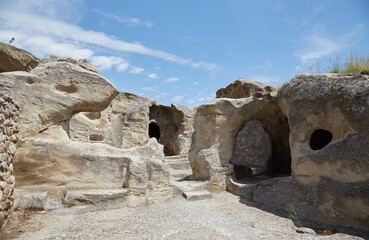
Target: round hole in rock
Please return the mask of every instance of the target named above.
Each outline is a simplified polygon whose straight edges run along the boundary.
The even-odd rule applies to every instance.
[[[327,130],[321,129],[316,129],[312,134],[310,138],[310,146],[312,150],[319,150],[323,148],[327,145],[332,141],[332,133]]]
[[[160,129],[158,125],[156,123],[152,122],[149,125],[149,136],[150,138],[154,137],[158,140],[160,137]]]

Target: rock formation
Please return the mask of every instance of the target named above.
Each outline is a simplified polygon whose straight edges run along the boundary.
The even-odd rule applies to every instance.
[[[303,75],[296,77],[282,88],[279,97],[280,106],[289,120],[290,130],[290,139],[293,175],[307,183],[319,182],[323,178],[344,182],[362,182],[369,181],[369,153],[366,147],[369,143],[369,130],[367,123],[369,116],[369,109],[368,105],[369,97],[369,77],[365,75]]]
[[[279,98],[280,106],[289,120],[290,130],[291,160],[292,173],[301,187],[317,189],[308,200],[308,204],[316,209],[309,209],[306,214],[312,216],[321,221],[352,226],[359,226],[368,229],[369,225],[369,152],[367,147],[369,143],[369,130],[368,126],[369,112],[369,75],[343,75],[327,74],[325,75],[302,75],[296,77],[282,87]],[[297,191],[300,195],[304,193]]]
[[[147,110],[141,110],[141,101],[135,102],[136,98],[126,94],[118,95],[118,92],[112,84],[95,72],[80,67],[77,61],[69,58],[53,57],[41,60],[38,66],[28,72],[23,71],[0,73],[0,91],[11,96],[16,99],[20,107],[19,133],[18,150],[15,156],[15,175],[18,187],[55,189],[94,188],[126,188],[144,195],[148,192],[168,185],[168,171],[164,164],[163,147],[154,139],[148,140],[147,136],[148,120],[148,108],[146,100],[142,101]],[[100,135],[89,134],[89,142],[78,141],[82,134],[71,133],[70,126],[71,117],[82,111],[91,121],[108,107],[112,118],[123,118],[127,121],[133,121],[126,124],[122,123],[123,138],[128,138],[136,134],[140,142],[120,142],[121,138],[110,136],[110,146],[103,141],[98,142]],[[117,95],[128,100],[123,103],[118,101],[111,103]],[[143,126],[139,123],[134,123],[135,119],[146,118]],[[145,138],[139,139],[143,135],[142,128],[145,133]],[[121,148],[128,146],[134,148],[126,149]],[[117,130],[110,129],[110,134]],[[69,138],[72,134],[75,141]],[[113,120],[110,124],[116,124]]]
[[[72,140],[86,142],[103,142],[115,147],[122,148],[129,148],[139,146],[145,143],[149,138],[149,108],[153,103],[154,101],[150,99],[141,97],[128,93],[119,93],[112,101],[108,108],[101,112],[87,112],[79,113],[73,116],[70,121],[70,137]]]
[[[268,135],[272,146],[272,154],[266,166],[262,166],[262,170],[266,169],[269,174],[289,174],[290,170],[290,159],[288,139],[289,129],[286,118],[281,111],[278,105],[277,96],[277,91],[269,93],[255,92],[244,92],[243,98],[236,99],[224,98],[217,99],[198,107],[195,119],[194,126],[195,130],[191,147],[189,153],[189,158],[193,173],[193,179],[210,179],[212,191],[225,190],[225,180],[226,176],[234,173],[244,172],[251,167],[246,164],[232,166],[232,159],[237,162],[242,157],[238,152],[234,157],[234,151],[237,135],[241,129],[251,121],[257,120]],[[251,87],[247,87],[247,82],[244,82],[245,89],[254,89]],[[252,87],[255,83],[250,83]]]
[[[0,230],[4,227],[6,223],[12,208],[14,201],[14,194],[15,178],[13,175],[13,158],[16,151],[17,133],[19,131],[17,123],[19,119],[18,114],[19,107],[10,97],[6,96],[0,96]]]
[[[224,88],[219,89],[216,93],[216,97],[219,98],[245,98],[253,96],[258,96],[258,93],[260,96],[277,91],[278,89],[274,86],[254,81],[249,81],[245,79],[241,78],[240,78],[235,81],[226,87]]]
[[[299,216],[295,220],[297,224],[320,226],[313,223],[338,225],[365,229],[369,229],[369,162],[368,157],[369,131],[367,125],[369,114],[368,102],[369,98],[369,77],[365,75],[353,75],[320,74],[316,75],[301,75],[294,78],[280,89],[278,100],[283,113],[287,116],[290,128],[291,166],[292,173],[290,177],[261,179],[255,182],[255,178],[240,184],[230,178],[227,182],[227,189],[250,200],[258,202],[284,210],[291,209]]]
[[[164,145],[164,151],[165,155],[187,155],[191,144],[191,140],[193,132],[193,123],[194,109],[181,106],[177,104],[172,104],[171,107],[156,104],[150,107],[150,120],[149,133],[150,137],[156,137],[158,140],[158,142]]]
[[[29,71],[34,68],[38,65],[38,59],[30,53],[23,50],[15,47],[8,44],[2,43],[0,41],[0,73],[2,72],[19,71]]]

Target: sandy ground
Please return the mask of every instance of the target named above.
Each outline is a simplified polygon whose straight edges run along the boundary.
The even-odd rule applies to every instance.
[[[82,209],[65,209],[54,211],[44,211],[33,215],[18,225],[14,226],[9,235],[3,235],[3,239],[115,239],[238,239],[366,239],[350,235],[339,233],[327,236],[322,236],[296,233],[296,229],[291,220],[240,203],[239,198],[229,193],[215,194],[212,200],[189,201],[179,197],[170,199],[145,206],[103,209],[95,206]]]

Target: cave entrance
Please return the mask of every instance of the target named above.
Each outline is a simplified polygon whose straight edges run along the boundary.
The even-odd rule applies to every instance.
[[[158,141],[160,137],[160,129],[158,125],[156,123],[152,122],[149,125],[149,137],[151,138],[153,137],[157,139]]]
[[[323,148],[329,144],[332,140],[333,136],[332,137],[332,133],[327,130],[323,129],[316,129],[312,134],[310,138],[310,146],[312,150],[319,150]]]
[[[289,135],[290,131],[288,123],[288,119],[284,117],[280,117],[280,121],[257,120],[259,127],[250,121],[245,125],[241,129],[237,135],[237,137],[235,146],[236,148],[238,140],[240,148],[237,152],[250,155],[243,155],[242,158],[245,158],[245,162],[237,161],[233,162],[234,172],[234,177],[241,182],[257,181],[277,177],[291,176],[291,155],[289,141]],[[248,130],[244,130],[249,123],[251,127]],[[270,148],[269,153],[265,152],[265,148]],[[264,134],[268,137],[259,138]],[[254,140],[260,138],[258,141]],[[271,147],[265,147],[269,145]],[[252,159],[252,162],[248,162]]]

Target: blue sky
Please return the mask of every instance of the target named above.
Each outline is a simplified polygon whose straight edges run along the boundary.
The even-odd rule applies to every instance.
[[[70,56],[76,59],[86,58],[98,68],[101,74],[112,82],[119,90],[155,99],[158,103],[167,105],[178,103],[187,106],[198,106],[214,98],[216,90],[229,84],[240,77],[272,84],[280,86],[297,74],[310,71],[318,67],[324,71],[328,62],[336,57],[345,58],[352,51],[364,56],[369,55],[369,1],[365,0],[248,0],[132,0],[0,0],[0,41],[8,42],[11,37],[15,37],[14,45],[25,49],[42,58],[51,55]]]

